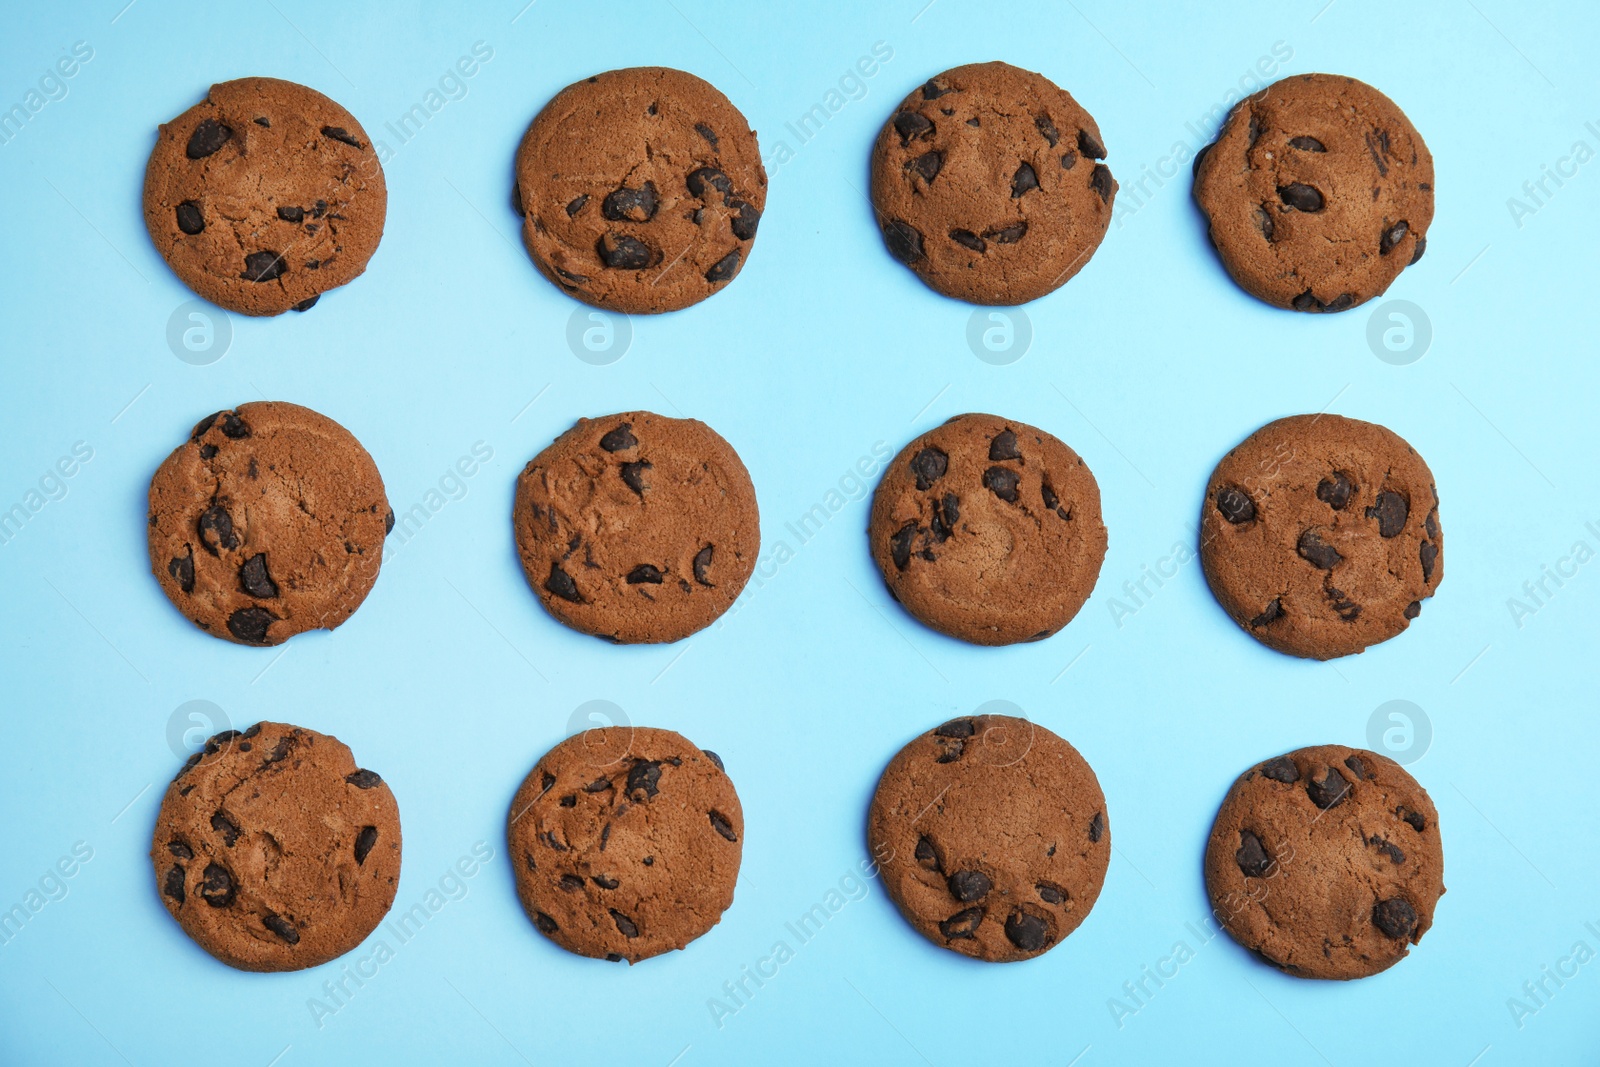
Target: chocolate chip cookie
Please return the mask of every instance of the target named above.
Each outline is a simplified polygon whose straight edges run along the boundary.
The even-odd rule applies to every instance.
[[[146,170],[143,204],[147,226],[156,248],[181,280],[202,297],[229,310],[252,315],[276,315],[288,310],[307,311],[324,293],[361,275],[382,237],[386,211],[386,186],[377,154],[361,125],[339,104],[306,86],[271,78],[246,78],[212,85],[206,99],[161,128]]]
[[[1066,938],[1083,922],[1099,897],[1112,847],[1102,792],[1093,770],[1069,742],[1019,716],[982,715],[951,720],[911,741],[890,761],[880,780],[868,815],[868,846],[879,865],[884,886],[906,919],[934,944],[986,961],[1006,962],[1039,956]]]
[[[1001,645],[1050,637],[1074,617],[1092,592],[1107,546],[1097,483],[1083,460],[1068,446],[1037,427],[983,413],[958,416],[912,441],[888,466],[875,495],[869,526],[870,548],[891,594],[919,621],[948,635],[981,645]]]
[[[517,154],[514,205],[523,219],[524,242],[539,271],[565,292],[591,305],[631,313],[667,312],[693,305],[725,287],[747,262],[765,205],[767,180],[755,134],[740,111],[713,85],[682,71],[655,66],[611,71],[572,84],[556,95],[530,124]]]
[[[1434,209],[1433,162],[1425,143],[1402,111],[1383,93],[1353,78],[1310,73],[1284,79],[1238,103],[1226,119],[1217,140],[1196,156],[1194,196],[1209,224],[1210,239],[1235,282],[1259,299],[1280,307],[1311,312],[1341,312],[1384,292],[1404,268],[1422,257]]]
[[[639,411],[580,421],[527,464],[518,479],[512,522],[523,567],[532,588],[552,616],[569,627],[619,643],[676,642],[712,623],[734,602],[754,568],[760,544],[758,511],[754,489],[743,463],[729,444],[706,424]]]
[[[401,862],[401,827],[395,798],[377,773],[357,766],[349,748],[335,738],[299,727],[264,721],[244,730],[219,733],[190,758],[167,789],[156,822],[151,854],[160,899],[190,938],[223,963],[248,971],[290,971],[322,964],[357,947],[385,916],[395,898]]]
[[[394,521],[377,468],[361,444],[339,424],[309,409],[285,402],[257,402],[207,416],[156,471],[149,490],[148,545],[152,569],[163,591],[179,610],[209,634],[245,645],[274,645],[311,628],[333,629],[350,617],[371,590],[379,572],[384,538]]]
[[[1288,973],[1308,978],[1351,979],[1375,974],[1400,961],[1431,927],[1436,903],[1443,892],[1443,860],[1437,813],[1428,795],[1406,771],[1387,757],[1363,750],[1333,745],[1303,748],[1258,765],[1239,777],[1222,803],[1206,849],[1205,874],[1214,916],[1237,942]]]
[[[1066,282],[1086,264],[1106,234],[1118,185],[1102,160],[1108,155],[1095,120],[1066,92],[1041,75],[998,62],[958,66],[932,78],[902,101],[878,136],[872,159],[871,199],[889,252],[937,292],[976,304],[1017,305],[1045,295]]]
[[[741,858],[744,829],[739,799],[719,757],[671,731],[639,727],[610,727],[574,734],[540,759],[517,792],[509,812],[507,833],[518,895],[536,928],[566,950],[580,955],[632,963],[687,945],[710,930],[732,902]]]
[[[1442,538],[1434,478],[1421,457],[1400,437],[1384,427],[1332,414],[1291,416],[1265,425],[1224,457],[1211,476],[1202,513],[1200,554],[1205,575],[1218,602],[1253,637],[1282,653],[1324,660],[1360,652],[1405,630],[1443,579]]]

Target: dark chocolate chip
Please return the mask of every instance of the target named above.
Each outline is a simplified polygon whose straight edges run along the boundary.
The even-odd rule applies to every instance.
[[[656,796],[659,791],[658,784],[661,773],[661,761],[639,760],[630,768],[626,782],[626,791],[630,798],[637,802]],[[643,796],[638,796],[641,791]]]
[[[902,145],[907,145],[911,139],[933,132],[934,127],[933,122],[916,111],[904,111],[897,114],[894,118],[893,123],[901,138]]]
[[[541,911],[536,911],[534,917],[534,921],[537,928],[546,935],[555,933],[559,929],[557,924],[553,918],[547,914]]]
[[[209,156],[221,148],[232,136],[232,129],[208,117],[200,122],[191,135],[186,147],[187,158],[194,160]]]
[[[605,266],[614,269],[637,270],[645,268],[651,262],[651,252],[648,246],[636,238],[625,234],[608,233],[601,237],[597,244],[598,255]]]
[[[1289,756],[1284,755],[1263,763],[1260,768],[1260,773],[1266,778],[1286,784],[1296,782],[1300,776],[1296,765]]]
[[[1224,486],[1216,492],[1215,501],[1218,512],[1231,524],[1240,524],[1253,520],[1256,515],[1256,509],[1252,500],[1243,490],[1233,486]]]
[[[904,220],[896,219],[884,219],[882,223],[882,231],[887,248],[896,259],[907,265],[914,263],[923,258],[923,234]]]
[[[980,253],[986,252],[987,243],[981,238],[969,230],[961,229],[954,229],[949,232],[950,238],[963,246]]]
[[[1267,625],[1281,617],[1283,613],[1280,599],[1274,597],[1264,608],[1261,613],[1252,619],[1250,624],[1253,628]]]
[[[708,580],[707,571],[713,560],[714,546],[708,544],[699,551],[694,558],[692,565],[693,573],[696,582],[707,587],[715,587],[713,583]]]
[[[321,294],[317,294],[316,294],[291,306],[293,311],[302,312],[308,311],[317,304]]]
[[[590,876],[594,884],[603,889],[610,890],[616,889],[620,884],[619,880],[615,878],[603,875]]]
[[[611,453],[636,447],[638,443],[637,438],[631,433],[631,423],[623,422],[602,436],[599,443],[602,449]]]
[[[696,123],[694,127],[697,133],[701,135],[716,152],[719,147],[718,137],[710,127],[703,123]]]
[[[921,91],[925,101],[929,101],[939,97],[956,91],[957,90],[937,86],[934,80],[930,78],[922,87]]]
[[[261,116],[263,117],[257,117],[253,120],[256,124],[265,128],[271,128],[271,123],[267,117]]]
[[[718,754],[712,750],[702,749],[702,753],[720,770],[725,770],[724,762]]]
[[[1020,474],[1007,468],[991,467],[984,471],[983,485],[1001,499],[1009,503],[1015,503],[1018,499],[1018,487],[1020,480]]]
[[[360,149],[362,146],[356,137],[343,128],[334,126],[325,126],[321,128],[322,135]]]
[[[738,839],[728,819],[718,811],[712,810],[709,814],[710,825],[721,836],[731,842],[736,842]]]
[[[204,870],[200,893],[210,907],[219,908],[230,906],[235,899],[236,889],[231,875],[227,869],[216,863],[210,863]]]
[[[179,204],[176,209],[176,217],[177,225],[184,234],[191,235],[197,235],[204,230],[205,224],[201,208],[198,202],[189,200]]]
[[[395,524],[395,515],[391,508],[387,513],[385,519],[385,536],[391,533]]]
[[[1089,185],[1100,197],[1104,205],[1110,203],[1114,190],[1114,181],[1108,167],[1103,164],[1096,164],[1091,174]]]
[[[965,739],[974,736],[977,726],[972,718],[960,718],[947,721],[935,729],[934,734],[939,737]]]
[[[277,212],[278,219],[292,223],[302,223],[305,213],[303,208],[296,206],[284,206],[277,208]]]
[[[170,560],[168,567],[169,574],[178,584],[183,593],[192,593],[195,583],[195,572],[192,551],[192,546],[186,546],[186,555],[182,557],[176,557]]]
[[[1297,554],[1314,566],[1324,570],[1330,570],[1342,561],[1343,557],[1333,546],[1328,544],[1313,530],[1306,530],[1300,536],[1297,543]]]
[[[944,451],[934,446],[927,446],[920,450],[910,461],[910,466],[914,475],[917,489],[924,492],[945,475],[948,468],[948,456]]]
[[[165,877],[163,889],[164,894],[176,901],[179,906],[185,902],[185,872],[181,866],[173,865],[169,869]]]
[[[1322,153],[1326,151],[1323,143],[1314,137],[1302,135],[1288,139],[1289,146],[1301,151]]]
[[[232,848],[240,835],[240,829],[220,810],[214,813],[210,821],[210,825],[213,830],[222,836],[225,847]]]
[[[890,545],[891,557],[897,568],[903,571],[908,565],[911,554],[912,542],[918,528],[916,521],[912,519],[890,536]]]
[[[1431,542],[1423,541],[1419,547],[1419,555],[1423,577],[1425,581],[1431,580],[1439,553],[1438,547]]]
[[[639,937],[639,930],[635,922],[615,909],[611,909],[609,913],[613,919],[619,932],[629,939]]]
[[[732,191],[731,179],[722,171],[714,167],[702,167],[690,173],[686,178],[686,185],[691,194],[700,198],[706,198],[708,188],[727,197]]]
[[[949,918],[938,923],[939,929],[945,940],[972,939],[985,914],[985,908],[976,907],[962,910]]]
[[[553,595],[574,603],[583,603],[574,579],[563,570],[558,563],[552,563],[550,574],[545,584],[545,589]]]
[[[1344,472],[1336,472],[1330,477],[1326,477],[1319,481],[1316,490],[1316,495],[1319,500],[1327,504],[1334,510],[1343,510],[1348,504],[1355,487]]]
[[[584,193],[569,201],[565,207],[566,214],[570,217],[574,216],[585,207],[590,198],[589,194]],[[519,214],[522,213],[519,209]]]
[[[1316,299],[1311,290],[1309,289],[1294,297],[1291,303],[1294,309],[1302,311],[1321,311],[1323,307],[1320,301]]]
[[[959,902],[968,903],[981,899],[992,889],[992,883],[989,877],[977,870],[958,870],[947,877],[947,886],[951,895]]]
[[[1091,843],[1098,843],[1103,836],[1105,823],[1103,812],[1096,812],[1090,822],[1088,835]]]
[[[1426,235],[1420,235],[1415,242],[1413,255],[1408,265],[1413,265],[1422,258],[1426,248]]]
[[[1404,851],[1387,840],[1377,836],[1374,836],[1368,839],[1367,843],[1389,859],[1395,865],[1403,865],[1406,859]]]
[[[1035,126],[1051,148],[1055,147],[1059,143],[1060,137],[1059,132],[1049,117],[1042,114],[1035,117]]]
[[[1068,894],[1063,888],[1048,882],[1036,884],[1036,891],[1042,901],[1054,905],[1058,905],[1068,900]]]
[[[906,167],[920,176],[927,183],[931,184],[942,168],[943,160],[943,153],[938,150],[931,150],[907,162]]]
[[[1321,305],[1321,310],[1325,312],[1337,312],[1345,310],[1354,305],[1355,301],[1354,295],[1348,292],[1342,294],[1326,304]]]
[[[382,783],[382,777],[377,773],[365,768],[354,771],[344,778],[347,783],[364,790],[373,788]]]
[[[583,877],[571,874],[563,874],[560,878],[559,885],[562,890],[570,892],[579,890],[583,888],[585,884]]]
[[[241,585],[246,593],[257,598],[276,598],[279,594],[279,590],[269,573],[265,553],[258,553],[247,560],[239,570]]]
[[[647,180],[640,188],[635,189],[624,186],[614,190],[605,197],[601,206],[602,216],[611,221],[649,222],[654,216],[659,206],[657,192],[653,182]]]
[[[1346,766],[1355,774],[1358,780],[1365,780],[1369,777],[1369,773],[1365,763],[1356,755],[1352,755],[1344,761]]]
[[[1036,172],[1030,164],[1023,162],[1018,167],[1014,174],[1011,185],[1011,197],[1015,199],[1020,198],[1029,191],[1039,188],[1039,184]]]
[[[985,231],[984,237],[998,244],[1005,244],[1016,243],[1025,235],[1028,229],[1028,222],[1020,221],[1005,227]]]
[[[358,865],[362,865],[376,843],[379,835],[378,831],[375,826],[368,825],[363,827],[359,832],[354,843],[353,854]]]
[[[1302,212],[1313,213],[1321,211],[1324,205],[1323,195],[1312,186],[1302,183],[1292,183],[1284,186],[1279,186],[1277,191],[1283,203],[1289,207]]]
[[[1379,247],[1380,255],[1388,255],[1393,249],[1404,237],[1408,231],[1408,223],[1403,220],[1383,231],[1380,236]]]
[[[1350,783],[1332,767],[1326,769],[1322,780],[1309,779],[1307,786],[1308,796],[1319,809],[1326,810],[1332,808],[1346,799],[1350,791]]]
[[[1409,514],[1409,506],[1405,497],[1392,491],[1386,490],[1378,493],[1375,503],[1364,511],[1367,518],[1378,518],[1380,537],[1391,538],[1402,532]]]
[[[1417,832],[1422,832],[1426,830],[1427,824],[1426,817],[1419,813],[1403,807],[1396,808],[1396,813]]]
[[[959,507],[959,499],[954,493],[946,493],[941,500],[934,504],[932,525],[936,541],[941,543],[953,536],[960,516]]]
[[[1429,539],[1438,540],[1440,535],[1440,529],[1438,524],[1437,511],[1437,507],[1425,517],[1424,528]]]
[[[629,584],[663,584],[663,574],[661,570],[651,564],[640,564],[627,574],[625,581]]]
[[[1403,611],[1403,616],[1409,620],[1413,620],[1420,616],[1421,606],[1420,601],[1413,601],[1407,605]]]
[[[1016,435],[1009,429],[1004,429],[991,440],[988,456],[991,461],[998,461],[1017,460],[1022,458],[1017,446]]]
[[[169,852],[175,857],[182,860],[188,860],[193,858],[193,852],[187,844],[181,840],[175,839],[169,842]]]
[[[741,253],[739,249],[733,249],[704,273],[706,282],[713,284],[719,284],[732,278],[738,269],[741,258]]]
[[[742,241],[751,241],[756,235],[761,217],[760,211],[751,204],[740,199],[733,199],[727,205],[738,212],[730,219],[730,227],[735,237]]]
[[[260,644],[265,642],[271,623],[277,620],[267,609],[252,606],[234,611],[227,620],[227,628],[239,640],[248,643]]]
[[[1070,170],[1076,165],[1078,158],[1078,154],[1076,151],[1069,149],[1060,156],[1060,166],[1065,170]]]
[[[930,870],[942,870],[942,858],[935,844],[927,836],[923,835],[919,839],[914,851],[914,857],[920,866]]]
[[[945,739],[937,742],[939,753],[935,760],[936,763],[945,764],[957,761],[964,755],[965,741],[958,739]]]
[[[263,916],[262,922],[265,927],[289,945],[297,945],[300,940],[300,933],[289,921],[274,913],[270,912]]]
[[[1027,912],[1018,910],[1010,914],[1005,921],[1004,930],[1007,939],[1020,950],[1027,952],[1034,952],[1044,948],[1048,940],[1048,926],[1044,920]]]
[[[1263,877],[1270,871],[1273,862],[1256,834],[1245,829],[1240,835],[1241,845],[1235,855],[1237,866],[1246,877],[1258,878]]]
[[[647,460],[625,462],[619,466],[619,473],[623,483],[636,493],[642,496],[646,487],[643,477],[645,471],[652,469],[653,465]]]
[[[1375,905],[1372,915],[1372,921],[1386,936],[1398,940],[1406,940],[1410,939],[1418,923],[1418,916],[1411,904],[1402,898],[1397,897],[1381,901]]]
[[[239,276],[244,280],[260,283],[275,280],[283,275],[287,267],[286,261],[278,252],[267,250],[249,253],[245,258],[245,269]]]

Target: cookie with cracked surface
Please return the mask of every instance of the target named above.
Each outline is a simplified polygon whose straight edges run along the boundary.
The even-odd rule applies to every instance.
[[[745,267],[766,201],[767,180],[756,136],[743,115],[718,89],[692,74],[669,68],[643,67],[609,71],[570,85],[555,96],[530,124],[517,153],[513,206],[522,217],[524,242],[539,271],[569,295],[595,306],[630,313],[666,312],[690,306],[723,289]]]
[[[357,947],[385,916],[394,900],[401,866],[401,827],[395,799],[377,772],[358,767],[349,748],[335,738],[300,727],[264,721],[244,730],[219,733],[188,760],[166,791],[155,825],[151,854],[160,899],[190,938],[221,962],[247,971],[291,971],[323,964]]]
[[[303,631],[340,626],[358,608],[377,580],[385,536],[395,521],[378,471],[369,454],[345,428],[315,411],[286,402],[255,402],[207,416],[162,464],[150,482],[147,536],[151,567],[163,591],[179,610],[209,634],[245,645],[276,645]]]
[[[616,726],[576,733],[544,754],[521,785],[508,812],[507,838],[519,899],[538,930],[560,946],[579,955],[632,963],[684,946],[708,932],[732,903],[741,858],[744,829],[739,799],[719,757],[669,730]]]
[[[1331,745],[1302,748],[1258,765],[1238,778],[1221,804],[1206,850],[1205,874],[1214,916],[1237,942],[1288,973],[1308,978],[1351,979],[1375,974],[1402,960],[1432,925],[1436,902],[1444,892],[1442,847],[1436,810],[1424,789],[1396,762],[1370,751]]]
[[[891,593],[919,621],[948,635],[981,645],[1000,645],[1048,638],[1073,619],[1093,590],[1107,546],[1097,483],[1084,461],[1068,446],[1039,428],[985,414],[959,415],[914,440],[889,464],[875,494],[869,525],[870,550]]]
[[[1308,312],[1342,312],[1384,292],[1404,268],[1421,258],[1434,211],[1433,161],[1424,141],[1403,112],[1386,95],[1352,77],[1310,73],[1283,79],[1237,104],[1223,124],[1219,137],[1196,156],[1193,195],[1209,224],[1210,238],[1227,270],[1242,288],[1271,305]]]
[[[518,480],[512,521],[521,560],[531,587],[552,616],[571,628],[619,643],[656,643],[680,640],[712,623],[735,601],[754,568],[760,544],[758,505],[748,472],[732,447],[705,423],[636,411],[580,421],[527,464]]]
[[[1291,416],[1265,425],[1226,455],[1211,475],[1202,514],[1200,555],[1206,578],[1218,602],[1246,632],[1273,649],[1293,655],[1324,660],[1360,652],[1405,630],[1443,579],[1439,501],[1432,474],[1415,449],[1385,427],[1332,414]]]
[[[935,944],[984,961],[1007,962],[1039,956],[1063,940],[1084,921],[1098,898],[1107,869],[1111,844],[1103,794],[1093,770],[1072,745],[1048,730],[1016,716],[984,715],[954,719],[914,739],[893,757],[880,779],[868,815],[867,838],[887,892],[913,927]]]
[[[938,293],[981,305],[1017,305],[1036,299],[1063,285],[1086,264],[1106,234],[1118,185],[1102,160],[1107,154],[1096,121],[1070,95],[1043,76],[998,61],[955,67],[934,77],[902,101],[877,137],[872,160],[871,197],[888,251]]]
[[[246,78],[212,85],[205,100],[161,127],[146,170],[143,200],[146,226],[157,249],[178,277],[198,295],[226,309],[250,315],[276,315],[289,310],[307,311],[326,291],[346,284],[362,273],[381,240],[386,212],[386,186],[377,153],[359,122],[338,103],[303,85],[271,78]]]

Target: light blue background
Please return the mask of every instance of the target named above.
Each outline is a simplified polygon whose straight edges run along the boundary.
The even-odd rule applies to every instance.
[[[1600,961],[1587,964],[1518,1024],[1507,1002],[1600,930],[1594,657],[1600,562],[1589,562],[1535,606],[1521,591],[1583,542],[1600,549],[1593,317],[1600,164],[1590,163],[1537,205],[1521,189],[1583,142],[1600,149],[1595,7],[1480,0],[1269,0],[1221,5],[927,2],[534,4],[208,3],[9,4],[0,43],[0,107],[16,103],[77,40],[94,56],[0,153],[6,248],[0,259],[0,507],[11,507],[80,440],[94,455],[0,552],[0,673],[6,694],[0,766],[0,908],[19,902],[79,841],[94,854],[0,951],[0,1063],[336,1062],[917,1063],[1229,1061],[1591,1063],[1600,1034]],[[236,726],[271,717],[336,734],[391,784],[404,816],[405,864],[396,910],[414,905],[479,840],[496,856],[320,1028],[307,1002],[372,946],[312,972],[251,976],[213,962],[163,912],[145,853],[162,788],[178,765],[165,736],[175,708],[213,700]],[[684,67],[718,84],[759,130],[771,174],[769,205],[749,267],[725,293],[680,314],[634,320],[631,350],[609,367],[580,362],[564,340],[575,304],[535,274],[508,206],[512,153],[527,122],[557,89],[592,72],[640,63]],[[1394,427],[1436,472],[1448,537],[1445,583],[1409,633],[1359,656],[1321,665],[1268,652],[1226,620],[1192,559],[1118,626],[1112,598],[1192,537],[1207,473],[1226,450],[1267,419],[1324,408]],[[915,733],[994,698],[1012,701],[1082,750],[1106,789],[1115,853],[1099,905],[1070,941],[1024,965],[982,966],[923,942],[873,882],[802,946],[785,930],[864,859],[863,812],[883,763]],[[1406,110],[1435,153],[1438,199],[1426,257],[1387,294],[1424,308],[1434,341],[1419,363],[1391,366],[1367,347],[1373,304],[1330,318],[1277,312],[1238,291],[1214,259],[1189,198],[1188,159],[1251,69],[1281,41],[1282,72],[1339,71],[1377,84]],[[143,505],[150,473],[196,419],[216,409],[260,398],[295,400],[337,418],[372,451],[398,513],[416,504],[477,441],[494,457],[387,562],[371,598],[345,626],[262,651],[212,640],[175,613],[147,572]],[[864,198],[870,140],[900,97],[945,67],[994,57],[1048,74],[1097,116],[1122,190],[1117,224],[1079,277],[1028,308],[1033,346],[1011,366],[980,362],[965,342],[970,307],[935,296],[885,254]],[[1309,742],[1364,745],[1373,709],[1394,698],[1416,702],[1432,724],[1432,746],[1411,768],[1440,808],[1449,891],[1423,944],[1391,972],[1348,985],[1297,981],[1257,963],[1225,936],[1204,943],[1201,855],[1217,802],[1247,764]],[[156,126],[201,99],[211,82],[261,73],[330,93],[390,147],[388,229],[367,273],[305,315],[232,320],[232,349],[209,367],[180,362],[164,340],[169,315],[190,296],[150,246],[140,212],[141,178]],[[616,648],[563,629],[541,611],[518,570],[508,520],[516,471],[576,417],[641,407],[706,420],[739,449],[759,490],[765,548],[759,574],[725,623],[676,646]],[[691,949],[630,968],[571,957],[539,936],[518,908],[502,846],[504,811],[522,776],[592,698],[721,752],[743,798],[748,831],[736,903]],[[1048,642],[1005,649],[970,648],[919,627],[889,600],[867,557],[861,492],[803,544],[790,528],[859,460],[968,409],[997,412],[1047,428],[1084,454],[1102,489],[1111,545],[1094,595],[1073,624]],[[804,146],[786,129],[878,42],[894,57]],[[385,131],[480,40],[494,56],[406,145]],[[796,954],[719,1028],[707,1004],[783,939]],[[1182,942],[1194,955],[1120,1026],[1108,1002]],[[1174,181],[1133,186],[1183,141]]]

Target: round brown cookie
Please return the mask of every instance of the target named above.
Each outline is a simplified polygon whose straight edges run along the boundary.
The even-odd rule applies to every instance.
[[[756,136],[743,115],[718,89],[694,75],[668,68],[644,67],[610,71],[570,85],[554,97],[531,123],[517,153],[514,206],[523,219],[523,239],[539,271],[564,291],[588,304],[629,313],[665,312],[688,307],[722,288],[737,275],[748,258],[765,204],[767,180]]]
[[[335,738],[295,726],[263,721],[247,730],[219,733],[190,758],[167,789],[156,822],[151,854],[161,900],[189,937],[220,961],[248,971],[287,971],[316,966],[354,949],[378,925],[394,901],[401,864],[401,827],[395,798],[377,773],[358,767],[348,747]]]
[[[518,895],[537,928],[563,948],[581,955],[631,963],[683,947],[712,929],[732,902],[741,858],[744,829],[740,801],[719,757],[671,731],[639,727],[609,727],[576,734],[554,747],[535,766],[518,790],[509,812],[507,833]]]
[[[1283,653],[1325,660],[1360,652],[1405,630],[1443,579],[1442,538],[1433,476],[1420,456],[1400,437],[1384,427],[1332,414],[1291,416],[1265,425],[1226,455],[1211,475],[1202,514],[1200,555],[1205,575],[1218,602],[1252,637]]]
[[[872,200],[889,252],[939,293],[978,304],[1017,305],[1045,295],[1066,282],[1085,265],[1105,236],[1118,186],[1102,160],[1107,154],[1094,119],[1066,92],[1041,75],[1000,62],[963,65],[937,75],[902,101],[878,136],[872,159]]]
[[[986,961],[1006,962],[1038,956],[1069,936],[1086,918],[1100,893],[1109,861],[1110,840],[1103,795],[1093,770],[1070,743],[1025,719],[999,714],[953,719],[911,741],[887,764],[868,813],[868,845],[879,865],[886,890],[908,921],[934,944]]]
[[[1384,292],[1404,267],[1421,259],[1433,213],[1433,161],[1427,147],[1404,113],[1380,91],[1349,77],[1311,73],[1284,79],[1235,105],[1216,140],[1196,156],[1194,196],[1209,223],[1210,239],[1234,280],[1254,296],[1275,306],[1313,312],[1343,311]]]
[[[288,310],[307,311],[323,293],[361,275],[382,237],[386,211],[386,186],[377,154],[359,122],[335,101],[303,85],[271,78],[246,78],[213,85],[204,100],[161,128],[146,171],[143,202],[147,228],[159,252],[179,278],[200,296],[231,311],[254,315],[276,315]]]
[[[309,629],[332,629],[347,620],[369,593],[378,575],[385,536],[394,521],[379,473],[368,453],[346,429],[315,411],[285,402],[255,402],[208,416],[195,427],[187,442],[172,452],[153,476],[149,493],[148,542],[151,565],[162,589],[181,612],[210,634],[243,644],[274,645]]]
[[[1442,849],[1435,808],[1424,789],[1395,761],[1368,751],[1333,745],[1303,748],[1258,765],[1239,777],[1224,800],[1211,833],[1205,859],[1206,879],[1214,916],[1236,941],[1290,974],[1309,978],[1353,979],[1383,971],[1405,956],[1430,928],[1437,899],[1444,893]]]
[[[875,494],[868,530],[872,553],[892,595],[916,618],[936,630],[976,644],[999,645],[1048,638],[1073,619],[1093,590],[1107,546],[1097,483],[1082,459],[1067,445],[1039,428],[985,414],[959,415],[912,441],[889,465]]]
[[[550,615],[571,628],[620,643],[672,642],[696,632],[717,619],[735,601],[754,568],[760,543],[758,507],[749,474],[733,448],[707,425],[695,420],[672,419],[641,411],[581,420],[527,464],[517,481],[513,523],[524,572]]]

